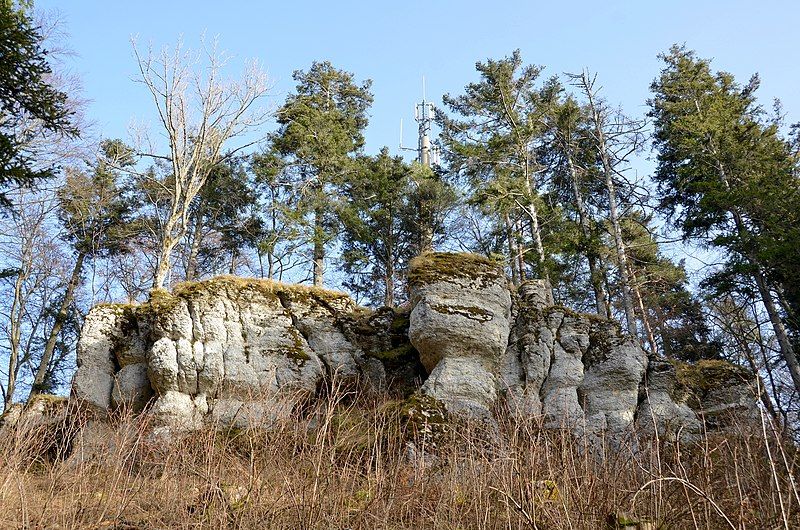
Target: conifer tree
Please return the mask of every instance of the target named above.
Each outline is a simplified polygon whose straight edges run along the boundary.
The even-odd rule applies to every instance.
[[[65,182],[57,192],[59,205],[59,217],[64,228],[64,238],[72,248],[74,259],[72,271],[57,308],[53,308],[54,316],[52,325],[48,331],[32,384],[31,395],[52,389],[53,355],[68,317],[87,262],[126,251],[126,227],[130,211],[129,204],[120,188],[120,173],[116,168],[128,166],[133,162],[128,151],[119,141],[108,140],[102,143],[100,156],[86,171],[74,168],[67,171]]]
[[[37,168],[30,152],[25,149],[30,132],[19,126],[27,119],[37,120],[44,132],[75,136],[78,132],[72,123],[67,103],[67,95],[51,86],[47,78],[52,72],[47,60],[47,52],[42,47],[42,36],[24,11],[15,9],[10,0],[1,0],[0,5],[0,84],[0,207],[10,206],[2,190],[10,185],[19,186],[33,185],[39,179],[50,176],[53,168]]]
[[[457,96],[445,95],[442,101],[451,115],[438,114],[437,118],[442,128],[442,140],[445,150],[445,157],[452,172],[467,178],[472,189],[477,190],[486,185],[491,185],[495,194],[500,194],[515,204],[523,215],[534,254],[535,272],[544,278],[549,278],[548,260],[542,235],[542,203],[540,193],[542,168],[536,157],[536,149],[544,134],[546,109],[561,89],[555,80],[546,81],[541,87],[537,86],[542,67],[523,65],[520,51],[516,50],[508,57],[475,64],[481,80],[466,85],[464,94]],[[509,223],[510,230],[516,232],[516,224]]]
[[[741,87],[728,72],[711,72],[710,63],[684,47],[674,46],[662,58],[666,66],[651,86],[653,97],[649,102],[655,125],[654,144],[658,154],[656,178],[662,208],[686,239],[704,241],[726,253],[726,263],[708,282],[722,290],[732,288],[739,279],[754,286],[767,313],[784,360],[790,372],[796,389],[800,392],[800,364],[786,327],[793,322],[791,304],[781,295],[796,287],[783,282],[790,276],[776,258],[782,255],[789,263],[797,263],[797,247],[788,248],[780,241],[784,237],[797,241],[798,179],[789,144],[779,136],[778,123],[766,119],[754,95],[760,83],[756,75]]]
[[[408,211],[407,204],[410,200],[411,180],[411,168],[399,157],[391,157],[386,147],[377,156],[360,158],[360,166],[343,188],[344,201],[339,212],[343,227],[342,250],[343,269],[349,275],[345,285],[354,292],[363,295],[374,304],[380,303],[388,307],[393,307],[402,286],[401,281],[404,267],[413,256],[414,246],[413,236],[403,218],[403,214]]]
[[[353,74],[336,68],[328,61],[313,63],[307,72],[297,70],[293,76],[297,83],[295,93],[291,94],[276,114],[280,128],[271,138],[273,147],[284,159],[293,172],[295,191],[303,196],[302,206],[310,213],[313,220],[309,239],[312,246],[313,282],[315,286],[322,286],[324,282],[326,247],[335,236],[337,222],[335,216],[336,188],[345,182],[354,170],[353,156],[362,150],[364,143],[363,132],[368,123],[368,111],[373,99],[370,91],[371,81],[355,82]]]

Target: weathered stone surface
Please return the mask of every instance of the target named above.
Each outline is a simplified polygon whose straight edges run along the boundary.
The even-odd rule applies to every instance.
[[[85,319],[77,347],[77,363],[78,369],[73,379],[72,388],[75,395],[92,405],[102,409],[107,409],[111,407],[111,396],[117,364],[114,357],[114,352],[117,342],[131,340],[123,335],[121,320],[121,312],[116,306],[97,306],[91,310]]]
[[[722,417],[730,410],[745,411],[756,402],[741,370],[722,370],[712,374],[707,368],[683,369],[681,377],[658,368],[660,362],[654,359],[647,379],[645,375],[651,362],[637,340],[622,333],[617,323],[595,315],[582,314],[554,305],[550,285],[540,280],[526,282],[519,287],[509,312],[506,286],[498,278],[493,263],[471,256],[433,254],[412,264],[410,279],[413,308],[409,336],[431,374],[420,391],[442,402],[449,413],[474,418],[485,418],[501,396],[505,396],[512,412],[523,417],[542,417],[546,427],[570,429],[573,433],[590,435],[596,440],[621,440],[637,432],[680,433],[685,441],[699,434],[698,412],[706,418]],[[692,379],[724,379],[727,384],[690,389]],[[485,312],[471,312],[485,318],[468,318],[464,307],[480,307]],[[502,335],[508,337],[506,348],[500,347]]]
[[[490,408],[497,400],[497,394],[498,386],[491,361],[483,357],[467,355],[465,356],[451,356],[443,358],[436,366],[421,388],[423,393],[436,399],[444,404],[449,413],[463,416],[474,419],[487,419],[490,415]]]
[[[126,365],[117,372],[114,377],[114,385],[112,391],[112,405],[115,407],[129,407],[135,412],[141,412],[147,405],[153,396],[153,392],[148,375],[148,366],[146,362]]]
[[[421,391],[442,401],[452,413],[466,413],[472,416],[485,417],[496,400],[498,386],[496,380],[495,365],[507,347],[510,330],[511,297],[506,278],[500,266],[486,259],[471,255],[432,253],[412,260],[409,276],[410,293],[412,308],[410,317],[409,340],[419,353],[421,362],[431,374]]]
[[[364,379],[380,390],[385,387],[385,375],[381,361],[369,357],[347,337],[340,320],[358,309],[349,297],[335,292],[263,281],[222,277],[213,280],[180,286],[171,294],[158,290],[145,305],[98,305],[87,317],[78,352],[79,368],[73,383],[73,395],[107,410],[129,402],[138,411],[154,398],[149,410],[159,422],[182,430],[197,428],[206,420],[219,422],[242,416],[241,410],[257,410],[247,418],[270,417],[266,409],[259,411],[248,405],[255,402],[268,403],[279,395],[300,399],[313,395],[325,378],[335,377],[346,380]],[[216,403],[222,408],[214,415]]]
[[[621,337],[612,325],[596,325],[592,331],[594,340],[587,350],[585,358],[585,368],[584,379],[579,389],[579,395],[583,397],[583,407],[586,420],[586,428],[591,433],[610,433],[614,435],[626,432],[633,426],[638,403],[639,391],[647,365],[647,356],[640,346],[631,337]]]
[[[555,305],[549,284],[541,280],[528,281],[515,290],[510,288],[500,265],[476,255],[432,253],[414,259],[409,272],[410,308],[367,311],[341,293],[250,279],[225,277],[178,286],[173,294],[157,290],[144,305],[99,305],[88,314],[78,347],[78,370],[73,383],[73,396],[104,411],[126,405],[153,415],[156,423],[174,431],[197,429],[204,425],[248,427],[267,426],[289,418],[295,404],[314,396],[321,386],[336,383],[367,383],[373,390],[399,392],[411,399],[440,406],[449,418],[489,420],[490,428],[496,406],[504,402],[521,418],[542,418],[544,426],[564,429],[599,440],[620,440],[637,432],[669,439],[693,440],[701,431],[701,420],[710,428],[725,428],[731,416],[758,419],[751,373],[718,360],[689,365],[648,358],[638,341],[623,334],[616,322]]]
[[[675,363],[677,381],[686,394],[681,396],[692,409],[705,423],[709,429],[724,428],[734,419],[741,421],[761,421],[757,405],[758,399],[754,376],[748,369],[719,360],[704,360],[693,364]]]
[[[640,387],[640,405],[637,415],[636,425],[639,432],[646,435],[657,434],[660,438],[671,441],[678,438],[683,441],[690,440],[701,433],[701,423],[695,413],[686,403],[688,392],[678,381],[674,364],[665,360],[651,360],[647,370],[645,383]]]

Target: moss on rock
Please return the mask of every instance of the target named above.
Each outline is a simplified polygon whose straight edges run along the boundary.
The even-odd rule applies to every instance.
[[[419,354],[416,350],[410,343],[407,343],[386,351],[372,352],[367,352],[366,356],[380,360],[388,370],[390,369],[406,365],[413,362],[417,359]]]
[[[506,277],[502,264],[484,256],[470,253],[454,253],[432,252],[426,253],[411,260],[408,275],[408,282],[411,286],[429,284],[440,281],[464,279],[478,283],[483,286]]]
[[[408,436],[412,439],[434,449],[441,441],[443,436],[449,431],[450,423],[444,404],[433,397],[417,392],[401,402],[394,404],[394,413],[398,414],[401,422],[405,428]]]
[[[677,361],[673,361],[678,382],[696,394],[704,395],[713,389],[728,385],[736,385],[749,383],[753,378],[753,374],[745,368],[722,360],[702,360],[692,364]]]

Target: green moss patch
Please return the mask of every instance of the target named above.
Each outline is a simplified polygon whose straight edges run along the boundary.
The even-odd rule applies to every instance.
[[[210,279],[196,282],[181,282],[174,287],[172,296],[187,299],[209,295],[226,295],[233,298],[255,294],[268,299],[274,299],[281,293],[288,295],[293,301],[312,300],[323,302],[339,302],[349,300],[349,296],[344,293],[317,287],[298,284],[290,284],[267,279],[222,275]]]
[[[464,279],[476,282],[483,286],[497,282],[498,279],[505,278],[505,273],[502,264],[485,256],[469,253],[453,253],[433,252],[421,255],[411,260],[408,276],[409,285],[425,285],[440,281]]]
[[[692,364],[673,361],[678,382],[694,393],[701,396],[713,389],[732,385],[747,384],[753,380],[754,375],[747,369],[722,360],[702,360]]]
[[[387,369],[391,369],[401,367],[415,362],[418,358],[418,352],[410,343],[406,343],[390,350],[377,352],[372,352],[366,353],[366,356],[380,360]]]
[[[463,317],[480,322],[486,322],[491,320],[495,317],[492,312],[476,306],[464,306],[456,304],[435,304],[430,306],[434,311],[442,314],[463,316]]]

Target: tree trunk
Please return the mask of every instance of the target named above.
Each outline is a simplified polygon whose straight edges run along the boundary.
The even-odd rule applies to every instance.
[[[614,166],[610,158],[605,130],[605,118],[595,99],[595,93],[592,86],[593,82],[589,80],[585,72],[580,79],[580,83],[587,98],[593,126],[597,152],[602,165],[603,172],[609,205],[609,220],[611,221],[618,263],[618,269],[621,276],[623,305],[629,334],[636,336],[638,333],[633,301],[626,248],[623,238],[619,218],[616,188],[613,180]]]
[[[315,225],[313,247],[313,285],[317,287],[324,287],[324,265],[325,251],[323,237],[324,239],[324,232],[323,219],[324,213],[321,208],[316,208],[314,215],[314,221]]]
[[[638,333],[631,291],[631,282],[628,271],[628,262],[626,248],[623,238],[618,214],[616,193],[610,169],[606,173],[606,185],[608,193],[609,207],[609,214],[614,234],[615,244],[622,284],[623,296],[623,303],[627,324],[627,329],[629,334],[634,335]]]
[[[16,386],[16,382],[19,366],[22,308],[23,307],[22,294],[22,290],[25,279],[24,271],[19,271],[14,286],[14,296],[11,307],[10,330],[9,338],[10,346],[8,368],[4,399],[4,411],[12,404]]]
[[[154,289],[162,289],[171,270],[171,259],[172,251],[177,244],[177,239],[168,238],[170,239],[162,244],[162,249],[159,257],[152,287]]]
[[[517,259],[518,253],[516,249],[516,244],[514,238],[514,233],[508,213],[504,213],[504,218],[509,254],[510,267],[512,275],[512,282],[515,286],[520,284],[520,275],[519,275]]]
[[[154,289],[159,289],[163,288],[172,267],[172,262],[171,258],[174,249],[183,238],[186,232],[186,222],[181,217],[180,212],[174,211],[166,222],[163,230],[158,259],[152,287]]]
[[[631,291],[631,283],[628,271],[628,259],[619,218],[616,189],[613,179],[613,169],[607,149],[605,135],[602,124],[602,118],[595,106],[593,98],[590,93],[589,100],[592,112],[599,155],[602,163],[609,206],[609,216],[611,220],[622,285],[623,305],[627,323],[627,330],[630,335],[638,335],[635,314]]]
[[[385,280],[385,286],[384,307],[394,307],[395,302],[394,297],[394,274],[392,268],[386,271]]]
[[[646,333],[647,339],[651,349],[651,355],[658,355],[658,349],[655,337],[643,300],[634,270],[631,266],[630,272],[630,276],[632,280],[632,284],[633,290],[636,296],[641,315],[641,320]]]
[[[591,229],[589,225],[589,218],[580,188],[578,174],[572,159],[571,153],[568,153],[567,157],[578,213],[582,233],[586,246],[587,259],[590,273],[590,283],[594,292],[596,305],[597,314],[608,316],[607,311],[607,298],[602,279],[599,274],[597,266],[597,252],[592,248],[591,237]]]
[[[30,394],[32,396],[41,393],[50,368],[50,364],[58,337],[66,320],[68,312],[74,298],[75,291],[79,285],[86,253],[81,251],[77,257],[69,282],[44,349],[33,383]]]
[[[538,219],[538,212],[533,197],[533,189],[528,178],[525,179],[526,192],[531,198],[525,209],[531,224],[531,230],[534,247],[536,251],[539,264],[538,271],[541,278],[550,281],[549,272],[546,265],[546,258],[542,240],[540,227]]]
[[[515,245],[517,250],[517,254],[516,258],[518,263],[518,268],[520,280],[521,284],[529,278],[526,276],[525,257],[524,252],[522,247],[519,243],[520,240],[516,240]],[[516,220],[513,224],[513,230],[515,235],[519,236],[523,233],[522,224]]]
[[[433,251],[433,214],[427,200],[421,199],[418,202],[419,219],[418,226],[417,242],[419,255]]]
[[[192,239],[188,256],[186,270],[186,281],[194,281],[197,273],[197,260],[202,240],[202,220],[203,216],[201,211],[198,207],[198,211],[195,214],[195,221],[192,230]]]
[[[755,280],[758,290],[768,314],[771,323],[780,347],[781,353],[788,367],[796,390],[800,393],[800,363],[799,363],[784,326],[773,300],[765,279],[756,264],[756,271],[754,275]]]
[[[759,371],[753,355],[744,339],[733,332],[733,334],[737,345],[743,357],[747,360],[750,370],[758,377]],[[782,418],[785,416],[778,414],[773,405],[773,404],[766,391],[759,382],[758,388],[759,392],[759,398],[770,416],[774,421],[780,424],[783,424]],[[767,366],[765,366],[766,370],[771,374]],[[774,392],[774,384],[772,387]]]

